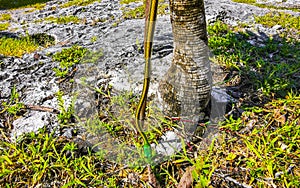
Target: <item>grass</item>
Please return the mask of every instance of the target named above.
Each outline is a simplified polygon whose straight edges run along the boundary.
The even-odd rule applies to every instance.
[[[11,24],[7,22],[5,23],[0,23],[0,31],[3,31],[8,29],[10,25]]]
[[[40,46],[43,47],[47,47],[54,44],[55,43],[55,39],[51,36],[44,33],[36,33],[38,34],[29,35],[22,37],[18,38],[2,37],[0,39],[0,54],[7,56],[21,57],[26,53],[31,53],[37,50]]]
[[[256,107],[248,108],[238,120],[232,120],[224,122],[221,129],[228,132],[219,139],[214,150],[217,158],[221,160],[218,164],[219,173],[229,173],[233,169],[240,172],[234,178],[238,179],[242,177],[238,177],[243,173],[243,181],[247,181],[249,185],[254,185],[260,187],[275,185],[282,187],[298,187],[300,184],[300,170],[297,164],[300,159],[299,143],[300,134],[299,118],[300,94],[289,93],[286,98],[273,100],[261,107]],[[226,142],[226,145],[221,143]]]
[[[251,4],[256,3],[256,0],[232,0],[235,2],[240,3],[244,3]]]
[[[7,21],[11,20],[11,15],[9,14],[1,14],[0,17],[0,21]]]
[[[123,7],[121,8],[123,12],[123,18],[128,19],[132,19],[143,18],[145,15],[145,2],[144,4],[136,7],[132,9],[132,8]],[[159,0],[158,9],[158,15],[161,15],[166,14],[166,10],[168,7],[168,3],[164,0]],[[143,0],[124,0],[119,3],[124,4],[129,4],[135,2],[140,2]]]
[[[25,36],[27,37],[17,38],[10,38],[4,37],[0,38],[0,54],[4,55],[5,56],[9,56],[22,57],[23,54],[33,52],[38,49],[39,45],[34,42],[29,36]]]
[[[69,1],[59,6],[62,8],[64,8],[72,6],[85,6],[97,1],[100,2],[102,1],[100,0],[69,0]]]
[[[16,145],[8,142],[1,142],[0,159],[2,165],[0,175],[1,179],[0,184],[4,186],[15,187],[48,185],[61,187],[86,186],[92,185],[95,186],[103,185],[104,179],[109,178],[108,173],[113,172],[109,166],[106,168],[102,168],[101,164],[104,159],[96,154],[92,155],[90,151],[83,155],[78,155],[79,151],[78,146],[73,142],[67,139],[61,138],[62,139],[56,138],[51,133],[47,133],[46,130],[40,130],[38,134],[31,133],[18,140]]]
[[[232,32],[236,30],[220,22],[218,22],[208,28],[210,37],[209,40],[209,44],[215,56],[212,60],[229,70],[235,70],[239,72],[243,78],[245,85],[249,85],[245,81],[250,81],[255,90],[261,90],[265,96],[275,95],[284,97],[289,90],[300,87],[299,86],[298,82],[294,77],[299,68],[299,59],[300,55],[299,53],[300,41],[290,38],[285,38],[275,39],[270,36],[261,46],[253,45],[248,41],[256,35],[254,33],[245,31]],[[227,80],[229,84],[231,80]]]
[[[52,56],[53,60],[59,62],[59,67],[53,69],[56,74],[57,77],[65,78],[71,71],[75,69],[75,65],[79,63],[85,55],[87,51],[87,49],[76,45],[72,46],[72,47],[64,49],[60,52],[58,52]]]
[[[272,27],[276,25],[280,25],[288,30],[288,34],[292,34],[296,36],[298,35],[299,37],[300,33],[300,17],[293,16],[289,14],[281,12],[272,12],[262,16],[256,16],[255,19],[256,22],[264,25],[268,27]]]
[[[78,18],[79,17],[74,16],[70,15],[72,16],[64,16],[56,17],[50,16],[43,19],[44,21],[48,21],[54,23],[61,24],[74,23],[78,23],[84,21]]]
[[[24,106],[25,105],[21,102],[20,101],[20,97],[18,92],[17,91],[15,86],[13,86],[13,88],[11,90],[10,98],[8,102],[4,102],[1,104],[3,107],[3,108],[0,112],[0,114],[6,113],[10,116],[13,116],[15,118],[20,114],[21,110]]]
[[[233,0],[233,2],[242,3],[250,4],[261,8],[275,9],[278,10],[290,10],[298,12],[300,11],[299,8],[293,8],[285,7],[270,5],[269,4],[257,3],[256,0]]]

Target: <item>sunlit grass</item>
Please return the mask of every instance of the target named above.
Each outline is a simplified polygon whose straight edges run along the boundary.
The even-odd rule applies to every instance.
[[[0,31],[7,30],[9,28],[10,24],[11,23],[6,22],[4,23],[0,23]]]
[[[295,29],[300,30],[300,17],[298,16],[293,16],[289,14],[279,12],[275,13],[274,11],[263,16],[256,16],[255,19],[256,22],[260,23],[269,27],[272,27],[276,25],[280,25],[285,28],[291,29]]]
[[[294,76],[300,68],[299,62],[300,52],[299,53],[300,42],[291,38],[287,39],[283,38],[280,40],[273,39],[270,35],[262,45],[254,45],[249,42],[255,35],[254,33],[248,32],[241,30],[237,32],[232,28],[221,22],[217,22],[212,25],[208,26],[209,40],[209,45],[215,55],[212,60],[229,70],[235,70],[239,71],[241,75],[251,82],[256,89],[261,89],[266,96],[270,95],[274,93],[281,96],[285,96],[290,89],[300,87]]]
[[[241,3],[248,3],[249,4],[256,3],[256,0],[233,0],[234,2]]]
[[[266,186],[270,184],[275,184],[280,187],[297,187],[300,183],[300,169],[297,165],[300,159],[300,152],[299,148],[300,142],[300,115],[300,94],[289,93],[284,99],[273,100],[262,107],[256,107],[248,108],[238,120],[231,120],[223,123],[222,130],[229,132],[219,139],[219,142],[215,148],[216,156],[220,159],[218,168],[226,171],[226,169],[235,168],[243,174],[243,177],[248,177],[248,181],[250,185],[255,185]]]
[[[145,15],[145,2],[143,5],[137,6],[138,7],[131,9],[133,8],[122,7],[123,13],[123,18],[128,19],[132,19],[143,18]],[[167,4],[169,3],[164,0],[159,0],[158,9],[158,15],[161,15],[166,14],[166,9],[167,9],[169,5]],[[128,4],[134,2],[142,2],[142,0],[127,0],[119,2],[122,4]]]
[[[7,38],[4,37],[0,38],[0,54],[4,55],[5,56],[13,56],[20,57],[24,54],[33,52],[38,49],[39,46],[29,37],[17,38]]]
[[[69,0],[69,1],[59,6],[62,8],[64,8],[72,6],[85,6],[97,1],[100,2],[102,1],[100,0]]]
[[[11,15],[9,14],[1,14],[0,17],[0,21],[7,21],[11,20]]]
[[[242,3],[250,4],[261,8],[275,9],[280,10],[290,10],[299,12],[300,11],[299,8],[293,8],[278,6],[267,4],[265,4],[261,3],[261,0],[260,3],[256,3],[258,2],[255,0],[233,0],[233,2]],[[283,2],[285,2],[284,0]]]
[[[47,17],[43,20],[59,24],[75,23],[78,23],[82,21],[82,20],[75,16],[64,16],[56,17],[51,16]]]

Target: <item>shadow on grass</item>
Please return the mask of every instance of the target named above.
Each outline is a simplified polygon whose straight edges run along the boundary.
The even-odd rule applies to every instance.
[[[0,0],[0,10],[3,9],[11,9],[18,8],[26,6],[33,5],[39,3],[45,3],[50,1],[52,0],[12,0],[14,1],[10,0]]]
[[[210,36],[209,45],[214,55],[215,61],[223,66],[228,73],[225,79],[226,86],[228,86],[228,90],[234,94],[236,98],[242,98],[246,95],[255,96],[249,101],[249,106],[260,105],[272,97],[285,97],[291,90],[299,92],[300,84],[300,42],[296,40],[286,37],[282,34],[270,37],[266,33],[260,32],[253,33],[253,32],[246,29],[243,31],[233,31],[227,26],[222,23],[216,23],[220,25],[213,27],[209,31]]]

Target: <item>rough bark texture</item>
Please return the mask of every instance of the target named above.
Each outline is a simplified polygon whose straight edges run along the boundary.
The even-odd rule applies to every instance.
[[[192,133],[196,127],[194,125],[198,122],[200,113],[207,105],[210,97],[211,83],[210,69],[208,56],[207,37],[205,17],[204,6],[203,0],[170,0],[171,20],[174,39],[174,54],[171,66],[164,78],[161,82],[159,88],[160,97],[162,98],[162,105],[165,115],[172,116],[178,116],[188,120],[192,120],[194,123],[185,123],[185,130]]]

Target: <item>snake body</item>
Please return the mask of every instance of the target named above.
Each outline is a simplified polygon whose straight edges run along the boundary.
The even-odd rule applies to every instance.
[[[155,23],[157,14],[158,0],[147,0],[146,3],[146,12],[144,37],[144,56],[145,62],[144,79],[143,88],[139,103],[137,107],[136,114],[136,128],[143,140],[144,144],[144,152],[147,159],[151,158],[151,149],[150,145],[146,136],[142,130],[143,123],[145,118],[145,113],[147,100],[147,96],[149,88],[150,83],[151,61],[151,56],[153,40],[154,33],[155,27]]]

